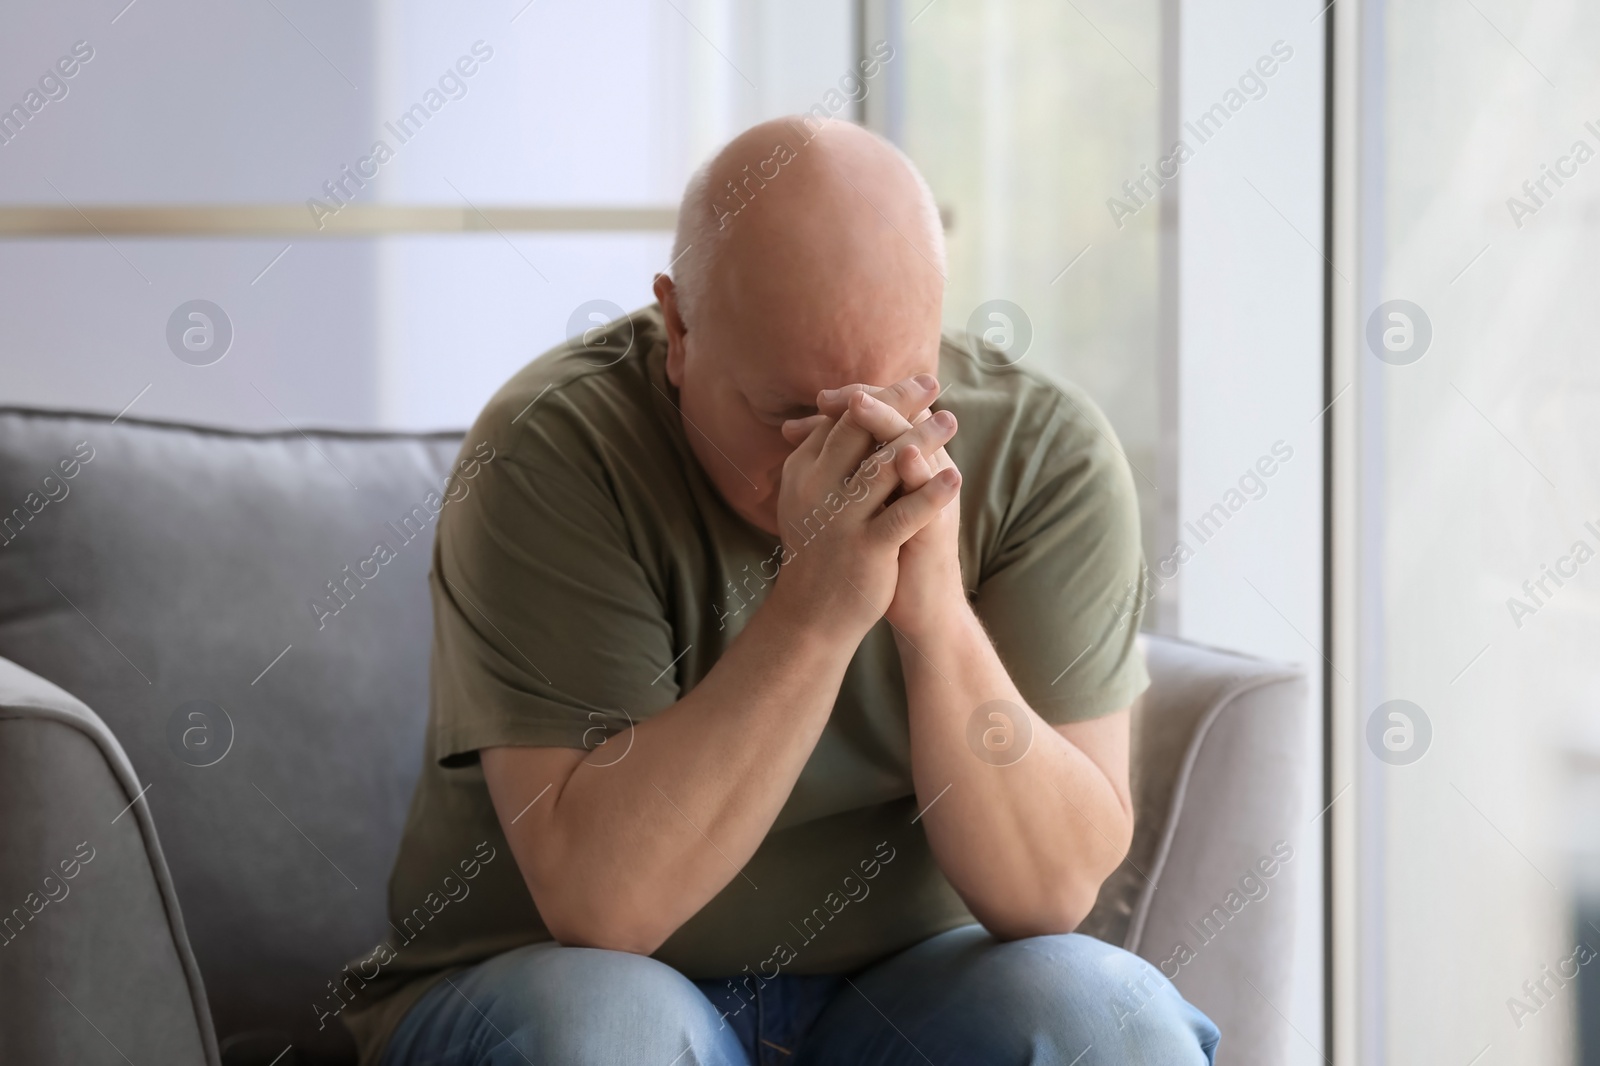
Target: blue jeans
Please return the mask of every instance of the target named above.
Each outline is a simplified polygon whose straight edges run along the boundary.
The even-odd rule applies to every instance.
[[[974,924],[936,936],[857,974],[832,976],[779,976],[753,991],[736,993],[729,980],[692,981],[660,961],[626,953],[538,944],[504,953],[435,985],[405,1014],[382,1059],[384,1066],[610,1066],[614,1064],[653,1066],[825,1066],[838,1063],[907,1066],[994,1064],[1172,1066],[1212,1062],[1219,1035],[1216,1027],[1145,960],[1092,938],[1072,933],[999,943]]]

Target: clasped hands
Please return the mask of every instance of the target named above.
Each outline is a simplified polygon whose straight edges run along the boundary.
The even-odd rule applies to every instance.
[[[815,415],[783,423],[784,439],[796,446],[784,465],[777,508],[791,595],[801,597],[829,619],[850,620],[868,629],[881,616],[912,640],[966,605],[958,552],[960,474],[943,447],[958,429],[953,413],[929,411],[940,390],[932,375],[922,374],[883,388],[854,384],[820,392]]]

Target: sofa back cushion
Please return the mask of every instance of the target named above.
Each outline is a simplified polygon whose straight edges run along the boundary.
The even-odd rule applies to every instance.
[[[431,620],[426,585],[435,514],[460,443],[459,434],[234,433],[95,416],[0,409],[0,655],[58,684],[97,712],[122,742],[146,791],[208,993],[220,1041],[294,1042],[301,1063],[344,1059],[348,1040],[339,1024],[317,1026],[346,960],[369,952],[385,933],[387,880],[421,758]]]

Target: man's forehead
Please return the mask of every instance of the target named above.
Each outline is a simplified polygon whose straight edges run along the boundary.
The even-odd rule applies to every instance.
[[[753,372],[746,375],[746,394],[754,406],[772,412],[815,406],[818,391],[822,389],[837,387],[859,379],[840,374],[818,372],[816,367],[805,373],[793,364],[779,364],[763,361],[752,368]]]
[[[853,355],[835,352],[808,358],[798,352],[785,357],[781,352],[768,351],[751,360],[746,378],[746,394],[755,405],[768,410],[814,406],[819,390],[857,383],[883,387],[922,371],[937,368],[932,353],[921,353],[907,347],[895,352],[858,352]]]

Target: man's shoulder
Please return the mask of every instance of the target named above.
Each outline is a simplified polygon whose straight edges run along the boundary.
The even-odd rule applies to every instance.
[[[1006,362],[966,334],[946,332],[941,338],[939,378],[944,388],[938,406],[951,409],[962,423],[957,442],[964,436],[994,459],[1027,459],[1063,462],[1108,450],[1120,456],[1109,420],[1083,387],[1056,379],[1023,361]]]
[[[557,421],[557,410],[580,416],[575,422],[603,432],[611,419],[642,423],[649,417],[653,407],[652,356],[656,348],[665,344],[665,332],[658,306],[653,304],[607,322],[595,321],[582,332],[540,354],[514,374],[496,392],[479,415],[479,426],[524,426]]]

